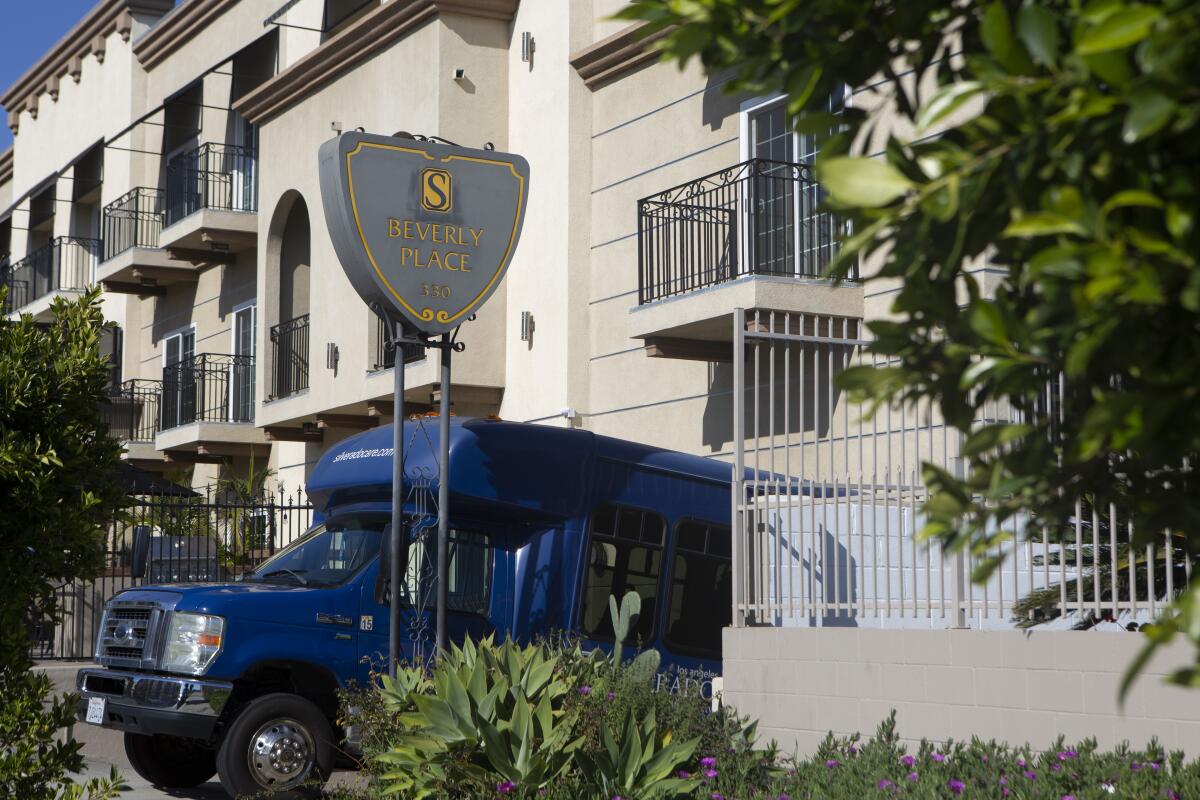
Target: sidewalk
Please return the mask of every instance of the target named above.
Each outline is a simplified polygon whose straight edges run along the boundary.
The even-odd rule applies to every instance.
[[[189,789],[166,790],[155,788],[134,772],[125,756],[122,733],[79,722],[73,729],[74,738],[83,743],[83,752],[87,765],[85,771],[75,778],[81,782],[93,777],[108,777],[112,765],[116,767],[132,791],[121,794],[122,800],[161,800],[165,798],[180,798],[188,800],[229,800],[216,777],[203,785]],[[35,668],[51,676],[57,693],[74,691],[76,671],[88,662],[47,662],[39,662]],[[357,772],[339,771],[332,776],[327,787],[343,786],[357,783],[362,779]]]

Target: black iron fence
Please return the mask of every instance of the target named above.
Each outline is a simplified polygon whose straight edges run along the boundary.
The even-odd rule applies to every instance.
[[[395,350],[389,346],[386,327],[382,319],[377,319],[376,330],[376,346],[374,364],[374,370],[392,369],[395,365]],[[426,355],[426,348],[418,344],[403,344],[401,348],[403,355],[403,363],[408,364],[424,359]]]
[[[750,275],[821,278],[836,254],[844,223],[820,207],[825,194],[811,174],[811,165],[752,159],[668,190],[639,201],[639,305]]]
[[[60,290],[84,290],[92,283],[93,272],[101,247],[100,240],[65,236],[58,237],[7,267],[0,278],[10,289],[3,313],[8,314],[52,292]]]
[[[164,192],[159,188],[137,187],[103,208],[103,260],[108,260],[134,247],[158,248],[159,234],[163,226]]]
[[[270,330],[270,336],[272,357],[271,368],[271,389],[269,397],[275,399],[287,397],[309,387],[309,314],[305,315],[274,325]]]
[[[245,487],[217,486],[195,491],[162,483],[153,493],[130,497],[126,518],[111,524],[105,533],[103,569],[94,580],[80,581],[58,587],[56,593],[61,618],[30,622],[28,633],[33,658],[83,659],[92,657],[104,603],[120,590],[150,584],[232,581],[300,537],[312,524],[312,508],[302,492],[246,492]],[[148,526],[152,538],[145,577],[133,578],[131,550],[136,526]]]
[[[131,379],[121,384],[119,391],[106,398],[101,410],[111,436],[123,442],[152,442],[158,427],[162,386],[161,380]]]
[[[257,158],[254,148],[241,146],[207,143],[171,159],[167,168],[165,225],[170,225],[201,209],[241,211],[257,211]]]
[[[204,353],[164,366],[160,415],[160,431],[200,421],[215,422],[254,422],[255,369],[253,356]]]

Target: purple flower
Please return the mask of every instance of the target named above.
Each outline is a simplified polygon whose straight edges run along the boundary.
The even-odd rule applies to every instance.
[[[784,794],[780,794],[777,799],[778,800],[791,800],[790,795]],[[1178,800],[1178,798],[1175,799]]]
[[[830,759],[825,762],[825,764],[828,769],[832,769],[837,767],[841,764],[838,760],[834,759]]]
[[[1131,771],[1135,772],[1140,770],[1143,766],[1138,762],[1132,762],[1130,766]]]
[[[616,696],[615,692],[608,692],[606,696],[607,700],[611,701],[615,699],[617,697]]]
[[[588,685],[584,685],[577,688],[577,690],[580,695],[587,696],[591,694],[592,688]]]
[[[1077,751],[1070,750],[1058,752],[1057,757],[1060,761],[1064,761],[1076,758],[1078,755]]]
[[[851,755],[855,755],[858,753],[858,749],[854,746],[850,746],[848,749],[848,753]]]
[[[947,787],[955,794],[961,794],[965,788],[965,783],[956,779],[952,779],[947,782]]]
[[[682,770],[677,772],[677,777],[682,780],[689,779],[691,776],[689,772]]]
[[[1167,789],[1166,794],[1168,800],[1181,800],[1181,796],[1173,790]]]
[[[944,763],[946,760],[946,756],[943,754],[937,752],[933,752],[930,757],[934,761],[940,763]]]
[[[1036,780],[1037,776],[1036,771],[1027,770],[1023,772],[1023,773],[1026,778],[1030,780]]]
[[[918,781],[919,777],[917,772],[913,771],[908,774],[907,778],[910,782],[914,782]]]
[[[988,763],[989,762],[989,758],[986,754],[981,757],[982,762],[984,763]]]
[[[716,778],[719,774],[717,770],[713,769],[707,769],[704,773],[705,778],[710,779]]]
[[[496,788],[499,794],[507,794],[517,787],[514,782],[506,780],[497,784]]]
[[[711,768],[716,766],[717,760],[715,757],[703,757],[700,762],[701,766]]]
[[[1010,790],[1006,787],[1002,789],[1002,797],[1008,798],[1011,794]]]
[[[1153,771],[1157,772],[1160,768],[1158,762],[1150,762],[1146,765]]]
[[[711,795],[711,800],[724,800],[723,795],[718,792],[713,792]]]
[[[1026,760],[1022,757],[1018,757],[1017,762],[1018,766],[1023,767],[1025,767],[1027,764]]]
[[[902,765],[906,767],[912,767],[915,763],[916,759],[911,755],[904,755],[900,760]]]
[[[1051,771],[1056,772],[1061,771],[1061,767],[1062,768],[1060,764],[1055,763],[1050,766]]]
[[[1076,797],[1073,795],[1062,795],[1060,799],[1061,800],[1076,800]]]
[[[877,788],[881,790],[889,790],[894,788],[894,783],[887,779],[881,779],[877,784]]]

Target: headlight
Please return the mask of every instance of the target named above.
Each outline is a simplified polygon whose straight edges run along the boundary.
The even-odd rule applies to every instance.
[[[166,671],[196,675],[203,674],[219,654],[223,641],[224,619],[220,617],[193,613],[177,612],[172,615],[163,652],[162,669]]]

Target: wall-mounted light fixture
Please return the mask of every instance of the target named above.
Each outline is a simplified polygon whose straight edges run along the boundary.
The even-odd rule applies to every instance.
[[[531,311],[522,311],[520,319],[520,340],[526,342],[532,343],[534,327],[534,318]]]
[[[524,31],[521,36],[521,61],[528,63],[532,62],[535,45],[534,39],[530,31]]]
[[[340,356],[339,349],[336,343],[329,342],[326,346],[326,358],[327,368],[333,371],[336,375]]]
[[[342,131],[342,125],[340,121],[330,121],[330,128],[336,135],[340,135]]]
[[[455,68],[453,71],[453,79],[456,81],[463,81],[466,77],[466,73],[465,68]]]

